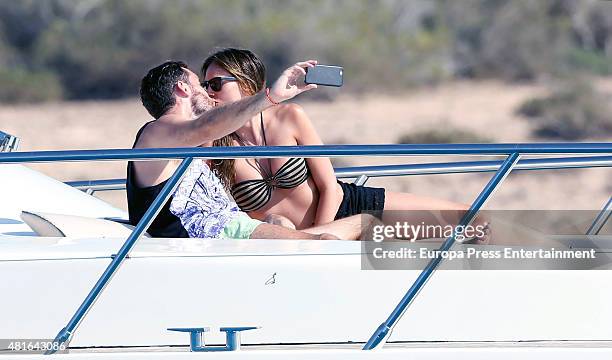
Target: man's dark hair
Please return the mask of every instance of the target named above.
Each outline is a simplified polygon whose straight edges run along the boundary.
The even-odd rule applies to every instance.
[[[174,88],[179,81],[184,81],[189,83],[188,74],[184,69],[188,68],[186,63],[179,61],[168,61],[150,70],[141,81],[140,94],[142,103],[149,113],[156,119],[160,118],[166,111],[175,104],[174,92]]]

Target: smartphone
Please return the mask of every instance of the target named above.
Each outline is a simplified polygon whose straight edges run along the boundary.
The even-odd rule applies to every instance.
[[[305,84],[315,84],[324,86],[328,86],[341,87],[343,83],[343,68],[338,66],[320,65],[315,65],[314,67],[306,68],[307,72],[305,78]]]

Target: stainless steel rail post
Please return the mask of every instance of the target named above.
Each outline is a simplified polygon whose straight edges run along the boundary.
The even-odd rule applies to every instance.
[[[612,214],[612,196],[604,206],[587,231],[585,235],[597,235],[601,230],[608,220]]]
[[[59,345],[53,347],[57,349],[70,338],[80,323],[111,279],[144,231],[148,228],[163,206],[176,188],[192,161],[192,158],[185,158],[164,186],[161,191],[150,206],[116,255],[96,283],[65,327],[60,330],[53,343]],[[55,353],[57,350],[50,350],[45,353],[47,355]]]
[[[379,326],[362,349],[364,350],[371,350],[385,343],[393,327],[401,317],[442,261],[442,257],[439,254],[436,258],[430,261],[389,316],[386,321]],[[469,209],[459,222],[459,226],[465,226],[471,223],[481,208],[491,195],[496,188],[505,178],[510,172],[516,164],[519,158],[519,153],[511,153],[503,163],[495,174],[490,180],[480,194],[472,204]],[[449,250],[455,242],[456,233],[454,232],[443,244],[439,249],[439,253]]]

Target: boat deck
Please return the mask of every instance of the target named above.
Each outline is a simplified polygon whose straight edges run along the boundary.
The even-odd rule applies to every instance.
[[[463,342],[389,342],[381,349],[370,351],[362,351],[363,343],[290,344],[244,345],[241,350],[230,352],[190,352],[188,346],[118,347],[72,348],[68,354],[57,354],[56,357],[75,359],[84,359],[101,358],[108,359],[195,358],[206,357],[206,359],[219,358],[278,359],[364,359],[403,359],[407,357],[414,359],[489,359],[493,357],[497,359],[515,359],[519,357],[526,359],[574,359],[579,356],[583,359],[609,359],[612,354],[612,341],[505,341],[483,342]],[[44,355],[15,355],[15,359],[48,358]],[[5,359],[10,359],[12,354],[0,353],[6,355]]]

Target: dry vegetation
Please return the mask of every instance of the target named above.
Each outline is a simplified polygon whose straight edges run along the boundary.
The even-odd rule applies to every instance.
[[[484,82],[452,82],[443,86],[425,88],[413,92],[391,95],[372,93],[359,97],[339,96],[335,102],[301,102],[326,143],[396,143],[400,136],[435,129],[451,128],[466,131],[495,142],[525,142],[542,140],[531,136],[533,124],[515,111],[527,100],[547,95],[546,87],[531,85],[506,85],[500,82],[488,81]],[[122,101],[57,103],[0,107],[0,129],[22,137],[22,150],[130,148],[137,129],[150,118],[136,99]],[[611,169],[591,169],[538,172],[525,172],[511,176],[488,204],[487,208],[504,209],[599,209],[612,193]],[[372,180],[367,184],[384,186],[393,191],[404,191],[468,202],[472,200],[488,179],[488,174],[418,176]],[[31,166],[61,180],[72,180],[125,177],[125,162],[102,162],[100,163],[39,164]],[[351,165],[416,162],[446,161],[450,159],[416,157],[412,158],[360,158],[342,159],[342,164]],[[99,195],[119,207],[125,208],[124,192],[111,192]],[[599,89],[609,94],[612,82],[608,80],[601,80]],[[612,141],[599,138],[595,141]]]

